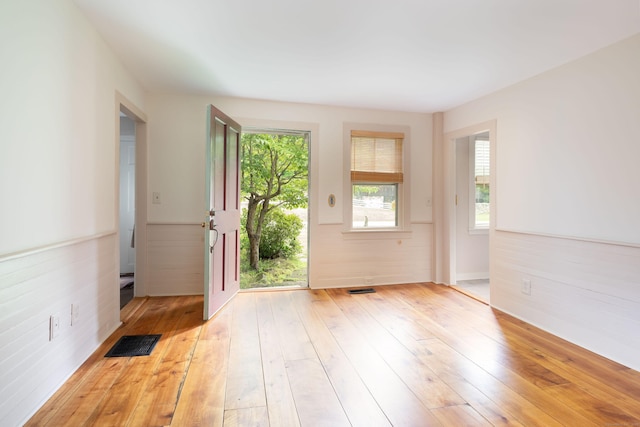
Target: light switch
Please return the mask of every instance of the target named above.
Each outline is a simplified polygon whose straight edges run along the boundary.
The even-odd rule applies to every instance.
[[[155,204],[161,204],[161,197],[159,192],[153,192],[152,195],[152,203]]]

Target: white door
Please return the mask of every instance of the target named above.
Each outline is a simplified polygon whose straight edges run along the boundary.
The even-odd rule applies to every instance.
[[[240,257],[240,145],[241,128],[237,123],[210,104],[208,108],[207,121],[206,162],[206,180],[205,185],[206,211],[204,224],[205,232],[204,244],[205,260],[204,320],[209,319],[239,291]]]
[[[135,267],[135,250],[133,244],[133,238],[135,218],[135,136],[121,136],[120,147],[120,203],[119,220],[120,242],[120,274],[134,273]]]

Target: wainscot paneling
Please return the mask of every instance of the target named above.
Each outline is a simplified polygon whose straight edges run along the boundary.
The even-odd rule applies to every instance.
[[[491,300],[492,305],[561,337],[636,370],[640,370],[640,284],[640,248],[629,246],[502,231],[496,231],[492,255]],[[523,280],[531,280],[531,295],[526,295],[522,290]]]
[[[343,225],[321,225],[315,242],[312,241],[311,264],[312,273],[310,287],[315,288],[325,288],[424,282],[432,280],[432,223],[411,223],[411,231],[399,232],[361,232],[343,233]]]
[[[116,233],[110,233],[21,254],[0,260],[0,367],[0,423],[7,426],[22,425],[120,324],[119,313],[119,289],[116,257]],[[59,320],[59,333],[53,340],[49,339],[50,316],[57,316]],[[71,304],[79,308],[77,320],[71,323]]]
[[[318,225],[317,237],[312,238],[310,249],[310,287],[317,288],[425,282],[432,280],[431,252],[432,244],[432,224],[422,223],[412,223],[410,232],[388,233],[343,233],[342,225]],[[149,296],[203,294],[203,276],[204,264],[202,227],[198,224],[149,224],[148,229],[148,262],[149,280],[147,287]]]
[[[147,286],[147,291],[150,296],[184,295],[196,295],[203,294],[204,284],[204,232],[200,224],[149,224],[147,228],[148,256],[148,264],[149,280]]]

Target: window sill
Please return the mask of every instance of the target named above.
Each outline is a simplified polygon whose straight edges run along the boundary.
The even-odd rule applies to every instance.
[[[406,239],[411,238],[412,232],[411,230],[403,229],[385,229],[382,228],[378,229],[353,229],[342,231],[343,238],[349,240],[368,240],[391,239]]]
[[[470,228],[467,232],[471,235],[488,235],[489,233],[489,229],[488,227],[486,228]]]

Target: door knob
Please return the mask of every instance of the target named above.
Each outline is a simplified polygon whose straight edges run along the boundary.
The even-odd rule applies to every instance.
[[[206,223],[204,222],[202,222],[201,225],[202,228],[205,228],[206,227]]]

